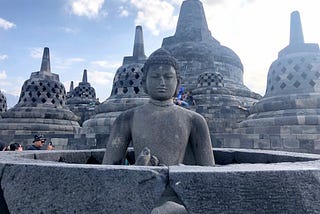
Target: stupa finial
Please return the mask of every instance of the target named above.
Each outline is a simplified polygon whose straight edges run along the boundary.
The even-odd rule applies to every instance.
[[[135,35],[134,45],[133,52],[133,56],[127,56],[123,58],[123,65],[134,63],[144,63],[147,58],[144,51],[144,45],[142,27],[140,26],[136,26]]]
[[[40,72],[52,73],[51,72],[50,63],[50,59],[49,48],[47,47],[45,47],[43,53],[42,62]]]
[[[140,58],[146,58],[144,50],[144,45],[143,34],[142,27],[140,26],[136,26],[135,36],[134,45],[133,53],[133,57]]]
[[[304,38],[303,34],[301,21],[300,19],[300,15],[298,11],[293,11],[291,14],[290,31],[290,45],[297,44],[305,43],[304,42]]]
[[[84,69],[82,81],[83,83],[87,83],[87,71],[88,70]]]
[[[319,45],[315,43],[305,43],[303,34],[301,21],[300,19],[300,15],[298,11],[294,11],[291,13],[290,26],[290,40],[289,45],[280,51],[278,55],[279,57],[287,55],[292,53],[305,52],[319,52]]]
[[[72,81],[71,80],[69,92],[72,92],[74,89],[74,82]]]
[[[207,39],[212,39],[211,33],[208,27],[205,14],[202,3],[198,0],[187,0],[182,3],[182,4],[176,29],[175,36],[180,37],[188,38],[192,40],[198,41],[209,40]]]

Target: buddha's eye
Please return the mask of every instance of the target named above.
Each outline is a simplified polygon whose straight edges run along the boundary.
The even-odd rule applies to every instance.
[[[150,78],[154,78],[155,79],[160,77],[161,76],[156,74],[152,74],[151,73]]]
[[[170,74],[166,75],[164,75],[164,78],[168,79],[172,79],[174,76]]]

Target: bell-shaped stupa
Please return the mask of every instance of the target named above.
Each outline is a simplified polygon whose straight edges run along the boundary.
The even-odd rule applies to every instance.
[[[81,132],[86,135],[87,146],[94,148],[105,148],[105,143],[109,136],[113,122],[120,113],[131,108],[141,105],[147,102],[148,98],[143,89],[142,84],[142,68],[147,58],[144,52],[144,47],[142,27],[138,26],[136,27],[133,51],[133,56],[124,57],[122,66],[117,70],[113,81],[113,86],[111,94],[109,98],[95,108],[96,115],[83,123],[83,128]]]
[[[4,94],[0,91],[0,115],[2,112],[6,112],[7,110],[7,100]]]
[[[68,138],[72,138],[75,133],[79,132],[80,127],[78,122],[79,118],[66,106],[66,91],[57,74],[51,73],[50,62],[49,48],[44,48],[41,67],[40,71],[34,72],[31,75],[30,79],[26,80],[23,85],[18,103],[12,108],[2,114],[2,119],[0,119],[0,134],[1,138],[8,143],[16,142],[25,145],[31,145],[35,134],[43,134],[47,139],[52,141],[56,146],[56,148],[67,148]]]
[[[192,92],[197,105],[190,107],[204,116],[207,120],[211,135],[212,142],[214,147],[229,147],[229,143],[233,138],[231,131],[233,127],[247,116],[247,111],[243,110],[262,97],[261,96],[249,90],[243,83],[243,66],[239,57],[230,49],[222,45],[212,36],[207,24],[205,15],[202,3],[198,0],[185,0],[182,4],[175,34],[171,37],[163,39],[162,47],[168,50],[179,61],[182,86],[186,92]],[[223,79],[223,84],[216,84]]]
[[[70,90],[67,94],[67,100],[66,104],[70,109],[74,113],[81,118],[79,122],[81,126],[83,122],[88,119],[95,114],[94,110],[95,106],[99,104],[99,100],[96,97],[95,89],[94,89],[88,81],[87,74],[87,70],[85,69],[83,73],[83,77],[82,80],[77,87],[73,88],[73,82],[71,82],[70,86]]]
[[[305,152],[320,153],[320,77],[320,53],[318,44],[308,43],[304,42],[302,27],[299,12],[295,11],[291,13],[290,37],[290,41],[289,45],[279,52],[278,57],[271,65],[268,73],[266,95],[250,109],[250,115],[247,120],[240,123],[240,127],[237,132],[242,134],[242,143],[245,147],[292,151]]]

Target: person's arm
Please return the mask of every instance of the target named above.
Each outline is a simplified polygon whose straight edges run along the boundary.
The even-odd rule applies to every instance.
[[[207,124],[205,120],[201,115],[197,114],[193,115],[192,124],[190,139],[191,144],[193,152],[195,157],[196,165],[207,166],[213,166],[215,163],[213,155],[211,141],[209,131]]]
[[[106,149],[102,164],[111,165],[121,165],[125,157],[127,148],[131,140],[131,129],[130,127],[133,111],[129,111],[121,114],[114,122],[110,136],[106,145]]]

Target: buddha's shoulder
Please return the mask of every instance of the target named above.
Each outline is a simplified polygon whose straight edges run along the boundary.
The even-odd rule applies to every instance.
[[[177,112],[182,115],[185,115],[191,118],[192,119],[204,119],[202,115],[196,112],[176,105],[175,107],[176,111]]]
[[[132,118],[132,117],[134,114],[134,108],[130,109],[129,109],[122,112],[117,118],[117,120],[127,120],[131,118]]]

